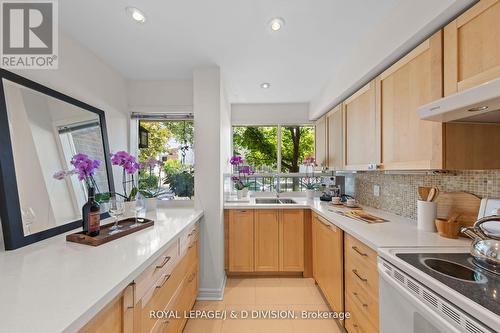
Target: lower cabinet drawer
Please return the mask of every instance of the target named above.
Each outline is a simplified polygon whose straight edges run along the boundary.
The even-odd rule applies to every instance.
[[[346,294],[345,303],[345,311],[350,313],[350,318],[345,320],[345,327],[348,333],[378,333],[378,326],[374,326],[367,318],[365,310],[359,308],[353,298],[347,295]]]
[[[198,265],[194,264],[185,276],[184,279],[179,287],[175,296],[165,310],[168,311],[172,311],[172,313],[176,313],[178,318],[170,318],[158,320],[151,332],[152,333],[181,333],[187,321],[185,317],[185,311],[191,310],[196,299],[198,287]]]
[[[166,276],[158,281],[145,295],[142,300],[142,306],[140,316],[140,330],[142,333],[159,332],[165,332],[167,328],[173,320],[167,319],[162,319],[150,318],[151,311],[175,310],[172,305],[177,302],[179,291],[183,289],[185,284],[186,278],[191,275],[194,267],[198,268],[198,242],[195,241],[185,255],[174,269],[170,276]],[[197,282],[196,284],[196,293],[197,291]]]
[[[153,285],[164,276],[170,274],[177,263],[178,265],[179,255],[179,246],[178,241],[175,241],[161,256],[140,275],[134,280],[136,287],[135,292],[137,300],[143,298]]]
[[[378,297],[369,292],[367,292],[359,282],[353,280],[353,277],[346,274],[346,280],[345,297],[350,299],[350,303],[362,311],[358,315],[362,317],[363,322],[368,322],[375,327],[379,327],[379,318]]]
[[[199,229],[199,225],[195,224],[182,234],[180,238],[180,242],[179,251],[181,256],[189,249],[198,238]]]

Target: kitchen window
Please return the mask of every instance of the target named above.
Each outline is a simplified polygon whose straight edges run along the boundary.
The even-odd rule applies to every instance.
[[[314,155],[314,125],[278,125],[276,126],[233,126],[233,154],[242,156],[246,164],[250,165],[255,173],[249,180],[249,189],[258,192],[274,191],[277,187],[277,180],[276,175],[280,174],[280,182],[279,187],[281,191],[298,191],[303,190],[303,178],[306,171],[302,165],[305,157]]]
[[[139,187],[145,195],[154,195],[162,199],[191,199],[194,195],[194,142],[193,138],[194,134],[193,118],[189,115],[140,115],[134,114],[133,118],[138,119],[138,132],[137,136],[138,150],[138,159],[143,167],[139,173]]]

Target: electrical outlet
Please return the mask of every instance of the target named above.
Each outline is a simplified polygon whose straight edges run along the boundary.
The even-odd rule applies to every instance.
[[[380,195],[380,186],[378,185],[374,185],[373,190],[373,192],[374,196],[379,197]]]

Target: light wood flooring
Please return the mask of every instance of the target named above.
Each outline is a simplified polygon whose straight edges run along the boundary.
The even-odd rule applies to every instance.
[[[292,310],[298,318],[292,319],[228,319],[224,320],[206,319],[190,319],[187,323],[183,333],[290,333],[337,333],[341,332],[336,321],[332,319],[301,319],[301,311],[330,311],[315,284],[313,279],[303,278],[231,278],[227,281],[223,301],[197,301],[193,310],[224,310],[228,315],[232,310],[239,315],[243,310],[248,312],[251,317],[252,310],[281,310],[285,311]]]

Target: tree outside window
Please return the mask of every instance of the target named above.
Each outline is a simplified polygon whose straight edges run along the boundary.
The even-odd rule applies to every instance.
[[[193,142],[194,128],[192,120],[174,121],[140,121],[140,126],[149,132],[148,148],[143,148],[139,149],[139,162],[150,165],[141,171],[139,186],[145,196],[152,195],[168,198],[191,198],[194,194],[194,146]]]

